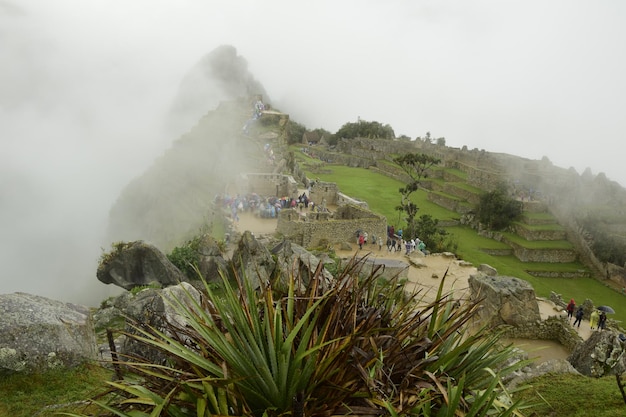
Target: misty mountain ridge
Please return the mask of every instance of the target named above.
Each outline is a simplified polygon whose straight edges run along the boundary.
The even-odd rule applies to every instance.
[[[194,118],[195,125],[178,139],[144,174],[130,182],[124,189],[110,211],[108,234],[109,241],[132,240],[148,240],[164,250],[170,249],[205,225],[211,216],[211,204],[215,195],[225,192],[227,185],[243,173],[267,169],[262,163],[262,142],[242,135],[242,126],[251,114],[253,96],[260,95],[268,102],[267,94],[261,83],[248,71],[246,62],[232,46],[221,46],[205,56],[186,76],[173,103],[169,124],[175,130]],[[603,173],[594,176],[588,168],[580,175],[572,168],[567,169],[554,166],[546,157],[538,161],[501,153],[491,153],[481,150],[476,164],[494,161],[504,181],[547,199],[565,215],[580,218],[591,216],[613,235],[626,241],[626,214],[622,209],[626,204],[626,190],[617,182],[609,180]],[[442,146],[437,152],[459,152],[459,149]]]

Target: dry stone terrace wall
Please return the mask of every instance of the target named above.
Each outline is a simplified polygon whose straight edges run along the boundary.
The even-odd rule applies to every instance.
[[[521,324],[517,326],[508,328],[503,335],[506,338],[515,338],[539,340],[550,340],[558,342],[571,352],[582,340],[576,331],[568,322],[566,318],[557,316],[553,316],[541,321],[536,321]]]
[[[386,236],[387,221],[385,217],[376,215],[368,210],[352,205],[346,205],[338,208],[332,216],[328,213],[300,213],[296,210],[292,209],[281,210],[278,216],[277,232],[286,238],[304,247],[318,246],[323,242],[334,244],[348,242],[356,242],[356,234],[358,230],[368,233],[370,240],[375,236]]]
[[[533,249],[525,248],[518,244],[507,239],[503,239],[504,242],[513,248],[514,255],[522,262],[536,262],[559,263],[566,263],[575,262],[577,259],[577,253],[575,250],[561,249]]]
[[[543,240],[547,241],[562,240],[567,240],[567,234],[565,230],[531,230],[521,225],[515,225],[515,233],[521,237],[529,241],[539,241]]]

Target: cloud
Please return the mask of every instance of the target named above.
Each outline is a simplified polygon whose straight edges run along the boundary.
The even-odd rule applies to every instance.
[[[462,1],[319,1],[311,4],[286,0],[206,1],[34,0],[0,1],[0,161],[2,165],[0,262],[5,266],[0,281],[3,293],[20,290],[75,299],[84,282],[93,282],[107,213],[125,184],[141,173],[177,138],[163,125],[186,73],[206,54],[224,43],[233,45],[276,105],[310,128],[322,127],[332,131],[359,117],[391,125],[397,134],[444,136],[449,146],[485,149],[539,159],[546,155],[555,165],[602,173],[626,185],[620,148],[626,121],[621,112],[626,106],[626,52],[620,43],[625,37],[626,4],[619,0],[596,1],[504,2],[494,0]]]

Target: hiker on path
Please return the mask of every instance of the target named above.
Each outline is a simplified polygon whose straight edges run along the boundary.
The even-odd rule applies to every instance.
[[[599,316],[598,327],[599,330],[604,330],[604,329],[606,325],[606,321],[607,317],[605,312],[603,311],[602,311]]]
[[[566,308],[568,319],[570,321],[573,316],[576,306],[575,300],[572,298],[568,304]]]
[[[573,326],[579,325],[577,327],[579,328],[584,315],[584,311],[582,306],[580,306],[576,312],[575,316],[576,318],[573,324]]]
[[[590,318],[590,327],[592,331],[598,324],[599,318],[599,314],[597,310],[595,310],[591,313]]]

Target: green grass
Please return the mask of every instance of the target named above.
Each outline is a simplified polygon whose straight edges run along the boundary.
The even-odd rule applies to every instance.
[[[563,231],[566,229],[557,223],[534,224],[528,224],[520,222],[513,222],[517,227],[521,227],[530,231]]]
[[[306,174],[312,178],[318,178],[323,181],[338,183],[341,192],[361,200],[367,201],[370,209],[375,212],[386,217],[389,224],[399,227],[405,227],[405,222],[400,219],[399,212],[394,209],[400,202],[399,189],[405,185],[401,182],[364,168],[357,168],[335,165],[328,165],[324,167],[330,173],[316,173],[305,170]],[[414,195],[413,201],[420,207],[419,215],[428,214],[440,220],[459,219],[459,214],[441,207],[427,199],[427,192],[419,189]]]
[[[104,381],[111,379],[112,372],[95,364],[91,364],[69,369],[55,370],[40,374],[28,375],[20,374],[4,375],[0,376],[0,416],[23,417],[31,417],[35,415],[39,417],[51,417],[62,411],[75,411],[84,409],[85,405],[77,402],[87,399],[103,391]],[[49,407],[60,404],[68,404],[65,408]]]
[[[534,379],[531,388],[521,393],[520,397],[537,406],[525,411],[527,416],[534,412],[538,416],[563,417],[620,417],[626,415],[626,405],[621,396],[614,377],[592,378],[576,375],[547,375]]]
[[[501,234],[511,241],[525,248],[530,249],[553,249],[570,250],[574,250],[574,246],[570,242],[566,240],[548,240],[550,241],[542,240],[530,241],[525,239],[514,233],[505,232]]]
[[[530,282],[538,296],[548,298],[551,291],[562,295],[564,299],[574,298],[581,304],[587,297],[597,305],[607,304],[614,307],[622,305],[626,301],[626,297],[608,286],[592,278],[558,278],[536,277],[526,271],[569,272],[588,269],[578,262],[570,263],[523,263],[513,256],[495,256],[487,254],[483,249],[508,249],[508,245],[479,235],[471,228],[463,225],[445,228],[456,237],[458,245],[457,256],[475,265],[487,264],[497,269],[499,274],[521,278]],[[398,205],[400,197],[398,190],[404,183],[367,169],[332,165],[325,165],[330,173],[322,174],[306,172],[311,177],[317,177],[324,181],[337,183],[341,191],[349,195],[367,202],[371,210],[385,216],[389,223],[397,227],[405,227],[404,222],[398,220],[398,213],[394,208]],[[459,218],[459,214],[443,208],[428,200],[426,192],[421,190],[415,193],[413,201],[420,207],[419,215],[428,214],[441,221]],[[543,241],[529,242],[516,235],[507,234],[511,239],[528,248],[573,249],[568,241],[549,242]],[[541,219],[555,219],[548,213],[524,213],[529,217]],[[622,322],[626,322],[626,312],[618,309],[616,314],[610,317]]]

